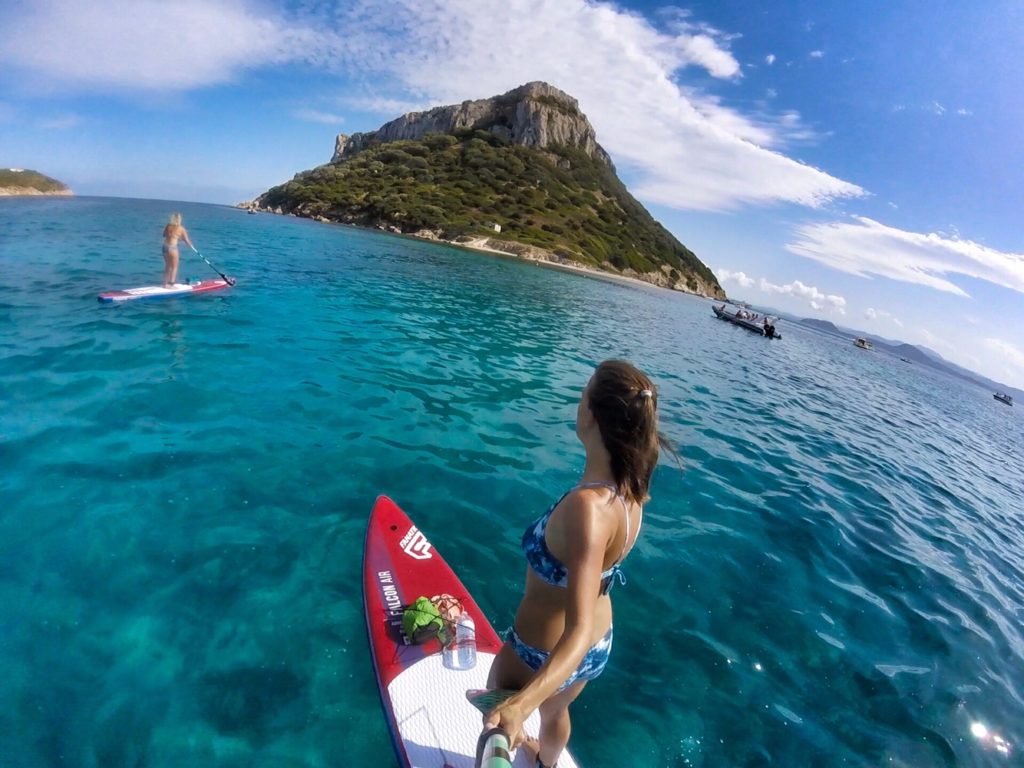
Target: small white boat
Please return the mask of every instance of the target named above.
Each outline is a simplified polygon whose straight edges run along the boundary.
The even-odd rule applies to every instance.
[[[867,350],[872,350],[873,346],[870,341],[864,338],[858,338],[853,341],[854,345],[860,348]]]
[[[1005,404],[1012,406],[1013,404],[1013,397],[1005,393],[994,393],[993,398]]]

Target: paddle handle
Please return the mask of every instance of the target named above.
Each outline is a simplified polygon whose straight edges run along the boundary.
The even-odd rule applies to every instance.
[[[512,768],[512,762],[509,736],[502,728],[492,727],[482,733],[478,741],[475,768]]]

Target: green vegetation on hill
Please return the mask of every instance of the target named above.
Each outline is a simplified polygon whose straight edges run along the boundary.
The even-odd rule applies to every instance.
[[[649,272],[668,264],[674,279],[684,279],[695,289],[694,273],[710,286],[718,286],[711,271],[656,220],[632,197],[610,167],[573,148],[549,147],[544,151],[511,144],[491,132],[476,130],[453,135],[431,134],[418,141],[398,141],[372,145],[342,163],[325,165],[296,175],[293,180],[267,191],[258,204],[302,215],[373,226],[390,224],[404,232],[435,230],[448,240],[465,235],[485,236],[532,245],[586,264]],[[485,225],[490,223],[502,225],[500,235]]]
[[[54,179],[32,170],[15,171],[7,169],[0,169],[0,187],[17,187],[33,189],[43,192],[55,192],[67,190],[66,185]]]

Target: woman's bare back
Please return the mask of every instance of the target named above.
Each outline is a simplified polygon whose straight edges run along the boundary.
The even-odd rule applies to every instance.
[[[180,238],[184,236],[187,241],[187,234],[183,226],[174,224],[166,224],[163,234],[164,245],[170,247],[176,247]]]

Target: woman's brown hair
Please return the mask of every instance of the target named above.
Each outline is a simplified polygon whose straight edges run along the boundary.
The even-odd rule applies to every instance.
[[[650,479],[659,457],[659,449],[663,447],[674,455],[674,451],[668,440],[658,432],[657,413],[657,390],[650,378],[630,363],[620,360],[608,360],[599,365],[592,376],[588,391],[589,407],[596,421],[605,447],[610,453],[612,474],[623,496],[640,504],[649,498]]]

